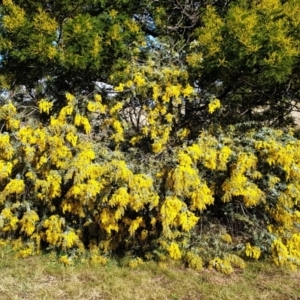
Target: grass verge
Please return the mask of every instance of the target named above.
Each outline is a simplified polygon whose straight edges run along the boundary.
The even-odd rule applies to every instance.
[[[60,263],[52,255],[45,255],[16,260],[8,249],[0,249],[0,295],[1,300],[12,299],[45,299],[49,300],[54,299],[98,300],[123,299],[169,300],[183,299],[190,300],[195,299],[199,300],[220,299],[241,300],[245,299],[300,300],[300,272],[291,273],[286,270],[277,268],[267,262],[249,262],[246,269],[229,275],[225,275],[209,270],[197,272],[174,263],[158,264],[153,262],[145,263],[134,269],[126,266],[122,266],[112,259],[105,265],[93,266],[86,262],[73,266],[65,266]]]

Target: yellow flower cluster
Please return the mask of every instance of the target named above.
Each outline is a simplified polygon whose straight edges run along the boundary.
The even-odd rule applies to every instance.
[[[9,7],[10,11],[10,15],[7,15],[3,17],[3,24],[4,28],[10,32],[13,32],[23,25],[26,20],[25,17],[25,11],[21,8],[13,3],[12,0],[4,0],[3,3],[4,6]]]
[[[51,215],[50,217],[46,219],[43,223],[43,227],[46,228],[44,239],[51,245],[60,246],[62,241],[63,235],[63,229],[65,225],[65,220],[60,217],[57,215]]]
[[[299,249],[300,243],[300,233],[296,233],[291,236],[291,237],[287,239],[286,243],[283,242],[280,238],[273,241],[271,248],[273,261],[274,261],[276,265],[287,265],[293,270],[300,266],[300,253]]]
[[[185,258],[187,262],[189,267],[197,271],[198,271],[202,270],[203,266],[203,262],[201,258],[196,254],[194,254],[194,253],[190,251],[186,253]]]
[[[78,244],[79,240],[79,239],[76,233],[72,230],[65,232],[62,235],[62,249],[66,250],[73,247],[73,246]]]
[[[44,112],[47,114],[49,114],[51,109],[53,108],[53,103],[48,101],[49,100],[43,99],[42,98],[39,102],[39,109],[41,113]]]
[[[113,231],[117,232],[119,231],[119,227],[114,215],[109,209],[105,208],[104,208],[101,213],[98,220],[100,227],[104,229],[110,236],[112,232]]]
[[[13,165],[11,164],[13,163],[2,161],[4,160],[0,160],[0,180],[2,180],[8,178],[11,174]]]
[[[221,107],[221,103],[219,99],[215,99],[211,101],[210,102],[208,106],[208,110],[210,114],[214,113],[216,109],[217,109]]]
[[[299,265],[300,261],[300,234],[298,233],[294,233],[287,241],[287,247],[292,258],[293,258],[292,261],[297,261]]]
[[[167,183],[168,188],[173,191],[175,195],[186,197],[189,197],[191,201],[190,209],[203,211],[207,205],[213,204],[214,200],[211,191],[206,184],[206,183],[200,180],[199,171],[195,168],[193,163],[200,159],[203,153],[198,145],[193,145],[188,148],[189,154],[183,151],[179,151],[178,155],[178,159],[179,165],[173,170],[168,174]]]
[[[176,197],[172,196],[174,197],[166,197],[166,198],[161,208],[161,215],[164,220],[164,224],[165,226],[169,226],[173,223],[175,219],[179,214],[184,204],[181,200]]]
[[[18,226],[19,220],[12,212],[10,208],[5,208],[1,211],[0,218],[0,230],[4,232],[16,230]]]
[[[272,256],[274,261],[276,265],[282,265],[286,263],[288,261],[289,257],[289,252],[287,248],[280,239],[277,239],[273,241],[272,246]]]
[[[11,179],[7,185],[6,185],[4,190],[1,192],[0,199],[0,203],[3,203],[7,198],[8,197],[12,195],[15,196],[17,196],[23,193],[25,189],[25,185],[23,180],[21,179]]]
[[[246,266],[245,261],[241,258],[238,256],[234,254],[229,254],[225,256],[225,260],[229,262],[232,266],[237,267],[241,269],[244,269]]]
[[[250,257],[256,259],[256,260],[260,258],[261,252],[260,248],[255,246],[251,246],[250,243],[246,243],[245,249],[245,253],[247,257]]]
[[[34,254],[35,252],[33,245],[30,246],[24,249],[19,250],[17,254],[17,257],[25,258]]]
[[[171,229],[181,227],[182,230],[188,232],[196,225],[199,219],[194,213],[188,210],[186,204],[178,198],[174,196],[167,196],[162,205],[160,210],[163,228],[163,233],[166,238],[172,238],[173,236]]]
[[[13,156],[14,152],[14,149],[10,143],[10,136],[7,134],[0,134],[0,147],[1,151],[0,155],[1,159],[7,160],[11,160]]]
[[[106,265],[108,260],[107,259],[107,258],[103,256],[98,254],[93,254],[95,253],[91,252],[92,254],[90,260],[91,264],[96,265]],[[97,247],[98,251],[100,250]]]
[[[75,147],[77,143],[78,139],[78,137],[75,133],[71,132],[69,132],[68,134],[67,132],[66,139],[66,140],[70,142],[73,147]]]
[[[223,261],[220,257],[216,257],[209,262],[209,266],[208,267],[209,269],[213,269],[213,268],[222,273],[226,274],[230,274],[233,272],[233,268],[229,260],[224,259]]]
[[[130,268],[134,268],[138,267],[138,266],[143,264],[144,263],[142,259],[138,257],[139,258],[137,258],[130,260],[128,264]]]
[[[136,85],[137,87],[141,87],[145,85],[146,83],[146,81],[144,75],[141,73],[137,72],[134,76],[133,81]]]
[[[226,202],[230,201],[233,196],[242,196],[244,202],[246,206],[254,206],[264,201],[265,197],[264,192],[259,189],[255,183],[251,182],[245,174],[247,172],[255,172],[256,164],[258,159],[253,154],[245,153],[241,153],[238,157],[237,162],[232,170],[230,178],[226,179],[222,186],[224,193],[222,200]]]
[[[125,24],[128,28],[131,31],[135,33],[138,33],[140,30],[139,26],[138,26],[137,22],[134,21],[134,19],[126,19]]]
[[[25,213],[20,221],[21,226],[21,232],[25,232],[28,236],[31,236],[34,232],[36,229],[36,227],[35,226],[37,221],[39,221],[39,217],[37,213],[34,210],[30,210]]]
[[[119,102],[113,106],[109,111],[110,115],[114,115],[115,114],[121,110],[123,106],[123,103],[121,102]]]
[[[213,269],[213,268],[222,273],[227,274],[231,274],[234,270],[233,266],[234,267],[237,267],[241,269],[244,269],[245,267],[245,263],[241,258],[236,255],[232,254],[231,254],[224,256],[224,259],[217,257],[209,261],[209,265],[208,267],[209,269]]]
[[[300,172],[298,168],[299,160],[299,155],[300,143],[299,141],[291,143],[287,145],[283,145],[279,143],[272,139],[268,140],[262,141],[257,141],[255,144],[256,149],[260,151],[262,156],[264,156],[269,165],[279,164],[286,173],[286,177],[287,179],[295,177],[296,178],[300,178]]]
[[[0,120],[1,120],[5,121],[5,125],[6,129],[11,130],[11,131],[18,130],[20,126],[20,121],[18,118],[16,113],[17,111],[16,107],[14,106],[12,102],[9,101],[8,103],[1,106],[0,111]]]
[[[145,225],[143,221],[143,218],[141,217],[137,217],[136,219],[131,221],[130,224],[128,231],[129,231],[130,236],[133,236],[138,228],[142,226],[145,227]]]
[[[35,182],[34,187],[35,191],[37,194],[38,198],[42,200],[53,199],[60,196],[61,194],[61,183],[62,179],[58,172],[56,171],[51,170],[45,177],[44,179],[37,179]]]
[[[144,174],[135,174],[129,178],[128,184],[131,191],[131,196],[130,205],[133,210],[137,212],[141,210],[145,207],[146,204],[149,204],[151,208],[158,207],[159,197],[154,191],[152,178]]]
[[[84,129],[87,134],[91,133],[91,129],[92,129],[89,121],[87,117],[81,116],[80,114],[76,114],[74,121],[74,124],[77,126],[83,126]]]
[[[89,101],[87,107],[88,111],[95,113],[96,112],[101,114],[105,114],[106,112],[106,110],[107,106],[102,104],[99,100],[97,101],[96,99],[96,102]]]
[[[168,248],[168,250],[170,257],[174,259],[174,260],[178,260],[181,259],[182,255],[182,254],[177,243],[173,242],[172,242]]]
[[[72,259],[67,255],[63,255],[59,258],[59,262],[60,262],[65,265],[72,265],[73,263]]]
[[[117,144],[122,141],[124,141],[124,137],[123,134],[124,132],[121,122],[117,120],[115,120],[112,122],[112,126],[115,131],[115,134],[112,135],[111,138],[114,139]]]
[[[177,122],[177,115],[182,108],[183,103],[183,99],[193,99],[195,92],[194,88],[187,82],[188,77],[186,71],[176,66],[167,66],[162,68],[160,75],[155,71],[155,60],[158,58],[148,59],[145,65],[141,65],[137,62],[133,62],[130,70],[133,75],[131,79],[126,82],[119,84],[115,90],[122,92],[125,86],[131,88],[134,86],[137,92],[141,94],[141,112],[140,116],[144,121],[137,124],[138,134],[132,142],[136,143],[143,140],[143,137],[150,137],[151,139],[153,153],[160,153],[164,151],[170,140],[170,135],[174,123]],[[147,99],[149,99],[148,91],[149,87],[151,89],[152,97],[154,101],[153,105],[145,105]],[[188,134],[188,130],[183,130],[181,135],[183,139]],[[182,82],[182,78],[184,82],[183,84],[177,82]]]
[[[59,26],[55,19],[51,18],[45,11],[39,8],[38,11],[39,12],[35,14],[33,21],[33,25],[37,30],[42,31],[46,33],[52,35],[50,34],[54,35]]]
[[[201,182],[198,187],[195,191],[191,192],[190,196],[191,198],[191,209],[194,210],[198,209],[196,210],[202,211],[206,209],[207,207],[207,205],[211,205],[214,203],[214,199],[212,193],[212,192],[204,182]]]
[[[223,240],[225,242],[230,244],[231,242],[232,244],[232,239],[231,235],[230,235],[227,233],[226,233],[221,236],[221,240]]]

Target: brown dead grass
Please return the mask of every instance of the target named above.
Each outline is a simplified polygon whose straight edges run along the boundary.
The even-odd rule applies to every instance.
[[[228,276],[209,270],[198,272],[185,268],[175,263],[163,264],[157,264],[153,262],[146,263],[135,269],[124,266],[120,267],[113,259],[105,266],[92,266],[85,262],[75,266],[66,267],[57,262],[55,258],[48,256],[33,257],[21,260],[14,259],[13,255],[6,250],[0,250],[0,299],[6,300],[33,299],[61,299],[65,300],[72,299],[81,300],[120,299],[172,300],[180,299],[185,300],[210,300],[221,299],[240,300],[247,299],[300,300],[300,272],[292,273],[277,268],[267,263],[250,263],[245,271],[240,271]]]

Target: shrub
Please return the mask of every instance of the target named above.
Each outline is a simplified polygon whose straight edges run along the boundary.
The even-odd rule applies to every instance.
[[[268,127],[242,134],[232,126],[224,130],[211,127],[209,131],[204,131],[194,140],[184,140],[171,148],[157,153],[155,149],[145,152],[143,147],[128,148],[128,139],[132,137],[132,132],[123,130],[125,125],[119,112],[121,108],[113,103],[104,106],[99,95],[82,101],[80,109],[74,96],[67,94],[66,104],[57,115],[51,115],[44,124],[35,117],[21,124],[21,114],[12,102],[1,106],[0,111],[3,131],[0,135],[1,195],[0,202],[0,233],[3,243],[12,243],[20,256],[32,255],[48,248],[59,252],[63,263],[68,264],[89,249],[91,260],[105,262],[105,255],[114,254],[123,255],[128,253],[138,258],[164,260],[168,258],[185,261],[188,266],[200,270],[204,264],[229,274],[235,266],[244,267],[242,257],[252,259],[271,256],[277,265],[287,264],[294,268],[299,265],[300,253],[299,212],[300,144],[291,131],[275,130]],[[94,136],[95,112],[98,112],[103,138]],[[39,104],[40,113],[46,115],[50,112],[51,104],[42,99]]]

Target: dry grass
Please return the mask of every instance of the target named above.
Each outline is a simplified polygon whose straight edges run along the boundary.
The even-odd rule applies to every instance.
[[[168,299],[172,300],[181,299],[191,300],[212,299],[249,300],[253,299],[294,300],[300,299],[300,272],[290,273],[284,270],[275,268],[267,263],[250,263],[244,272],[238,272],[228,276],[207,270],[196,272],[173,263],[166,265],[151,263],[147,263],[135,269],[124,266],[120,267],[113,259],[105,266],[91,266],[87,263],[69,267],[65,267],[50,256],[33,257],[21,260],[14,259],[13,255],[7,250],[0,250],[0,299],[4,300],[9,299],[50,299],[79,299],[89,300],[112,299],[145,299],[162,300]]]

